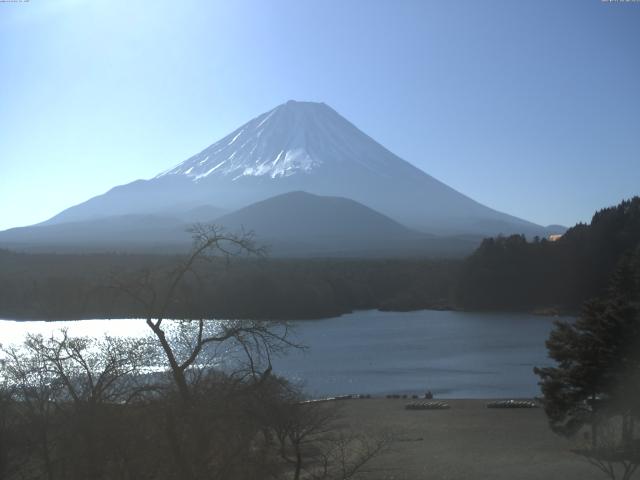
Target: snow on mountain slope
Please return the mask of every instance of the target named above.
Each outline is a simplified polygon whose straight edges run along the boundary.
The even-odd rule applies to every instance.
[[[488,235],[518,233],[545,235],[543,227],[489,208],[456,191],[392,153],[325,104],[321,103],[289,101],[255,118],[204,150],[149,180],[140,180],[115,188],[82,204],[69,208],[45,223],[60,223],[115,215],[144,214],[164,215],[168,211],[189,210],[200,205],[213,205],[224,210],[231,211],[274,196],[293,191],[303,191],[318,195],[350,198],[412,228],[431,233]]]
[[[257,117],[214,144],[175,167],[160,174],[156,178],[168,175],[183,175],[197,182],[212,176],[225,176],[234,181],[244,176],[266,176],[273,179],[300,174],[310,174],[321,168],[328,169],[353,164],[380,175],[393,168],[393,161],[385,152],[375,151],[371,140],[328,106],[320,103],[290,101]]]

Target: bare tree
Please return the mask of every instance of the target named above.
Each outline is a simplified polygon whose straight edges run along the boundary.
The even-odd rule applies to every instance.
[[[262,254],[250,234],[228,235],[216,226],[195,226],[193,251],[178,263],[135,272],[122,272],[112,277],[112,287],[131,298],[143,309],[150,336],[140,339],[71,337],[65,329],[49,338],[29,335],[23,345],[4,349],[5,377],[11,385],[8,410],[20,413],[20,427],[29,434],[38,456],[27,446],[11,458],[26,461],[10,480],[22,478],[119,480],[140,479],[252,479],[256,478],[326,480],[355,478],[389,444],[386,438],[348,432],[337,420],[336,411],[332,406],[304,403],[299,390],[272,372],[272,357],[296,345],[290,338],[287,323],[249,320],[210,320],[199,299],[207,295],[207,264],[214,258]],[[0,449],[3,438],[2,419],[8,417],[0,415]]]
[[[287,388],[282,391],[284,398],[280,398],[268,411],[278,447],[278,455],[290,469],[292,480],[342,480],[355,478],[366,473],[366,468],[373,459],[387,452],[393,441],[392,435],[369,432],[355,432],[348,426],[343,424],[340,405],[333,402],[315,402],[301,401],[299,393],[295,389]]]
[[[593,466],[600,470],[612,480],[630,480],[640,465],[640,444],[627,437],[624,432],[628,427],[626,419],[618,415],[609,415],[601,418],[597,426],[597,443],[592,442],[586,434],[573,452],[583,457]]]
[[[65,329],[49,337],[28,335],[22,346],[12,346],[2,350],[5,378],[15,392],[14,412],[21,417],[21,427],[32,436],[38,452],[39,462],[29,461],[24,465],[39,478],[104,478],[114,460],[114,452],[118,444],[115,418],[120,414],[121,406],[127,403],[142,376],[149,357],[148,341],[142,339],[70,337]]]
[[[262,256],[266,252],[255,244],[253,232],[227,233],[220,226],[196,224],[191,230],[194,240],[192,251],[175,266],[162,272],[146,270],[139,272],[133,277],[123,280],[121,276],[113,276],[112,284],[117,290],[125,293],[143,307],[146,313],[146,322],[161,346],[177,389],[183,402],[188,403],[192,394],[187,372],[198,363],[204,349],[228,342],[240,347],[245,354],[251,376],[257,381],[271,373],[271,355],[287,347],[294,346],[289,338],[286,323],[248,320],[232,320],[212,322],[205,319],[205,313],[193,308],[195,302],[193,291],[182,287],[189,281],[195,283],[197,295],[206,295],[203,285],[203,272],[200,267],[218,256],[228,260],[232,257],[242,255]],[[165,324],[167,316],[178,312],[192,312],[191,318],[181,320],[178,329],[180,336],[175,338],[180,342],[171,342],[170,333]],[[263,360],[264,368],[260,372],[257,360]]]
[[[153,362],[154,350],[147,339],[122,338],[107,336],[103,338],[69,337],[67,329],[62,329],[59,333],[48,338],[38,335],[28,335],[24,345],[25,351],[42,359],[45,365],[47,378],[59,385],[58,390],[64,393],[68,400],[76,404],[124,403],[131,394],[133,384]],[[14,359],[17,352],[13,350],[12,356]]]
[[[46,360],[41,352],[31,349],[26,345],[21,348],[14,346],[2,348],[5,379],[13,390],[15,403],[20,404],[13,414],[20,417],[19,422],[28,433],[33,441],[34,453],[30,468],[42,471],[42,477],[51,480],[55,479],[53,469],[54,457],[55,429],[54,422],[55,410],[52,400],[57,397],[61,389],[61,385],[51,379]]]
[[[206,266],[215,258],[222,258],[229,262],[232,257],[243,255],[263,256],[264,250],[256,246],[252,233],[229,234],[216,225],[195,225],[191,231],[194,241],[192,251],[175,265],[159,270],[144,270],[125,277],[121,274],[112,276],[112,287],[125,294],[143,308],[146,323],[156,339],[165,359],[168,371],[176,388],[179,404],[165,410],[166,437],[173,457],[182,477],[189,479],[211,476],[214,471],[220,476],[229,475],[230,465],[238,465],[235,456],[253,442],[254,427],[246,429],[247,441],[220,443],[218,432],[211,431],[211,424],[220,423],[220,419],[211,418],[208,406],[223,385],[236,385],[242,390],[247,384],[257,386],[264,384],[271,376],[273,355],[295,345],[289,338],[287,325],[282,322],[246,320],[207,320],[207,313],[198,307],[199,299],[206,296]],[[232,358],[237,362],[223,372],[226,380],[214,379],[213,368],[219,365],[219,358]],[[237,445],[237,452],[225,450],[231,444]],[[179,317],[183,319],[170,321],[166,319]],[[231,389],[229,395],[238,397]],[[203,391],[207,397],[203,404]],[[237,432],[244,431],[237,425]]]
[[[21,413],[17,407],[16,396],[16,391],[13,385],[9,384],[6,372],[6,362],[2,361],[0,364],[0,480],[5,480],[11,478],[24,467],[28,460],[28,455],[24,454],[26,445],[28,445],[28,434],[21,429],[20,414]]]

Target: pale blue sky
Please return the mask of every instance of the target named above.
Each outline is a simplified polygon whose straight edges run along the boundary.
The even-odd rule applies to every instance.
[[[0,3],[0,229],[37,222],[116,185],[155,175],[203,149],[247,120],[289,99],[324,101],[392,151],[460,191],[489,206],[543,224],[588,221],[593,211],[640,192],[640,3],[607,3],[600,0],[406,1],[399,0],[279,1],[219,1],[31,0],[27,3]]]

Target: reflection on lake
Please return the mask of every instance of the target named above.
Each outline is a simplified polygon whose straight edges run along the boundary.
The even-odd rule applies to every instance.
[[[378,395],[389,393],[421,393],[428,390],[442,398],[476,398],[529,397],[538,395],[537,378],[532,371],[533,367],[549,364],[544,343],[552,327],[552,318],[520,314],[475,313],[425,310],[414,312],[390,312],[364,311],[324,320],[294,322],[294,340],[309,347],[306,351],[291,351],[288,355],[274,360],[274,371],[302,385],[310,396],[319,396],[352,393],[367,393]],[[71,322],[20,322],[0,320],[0,343],[5,345],[22,341],[26,333],[50,334],[63,327],[67,328],[70,335],[101,336],[106,333],[116,336],[140,336],[148,334],[148,328],[143,320],[87,320]]]

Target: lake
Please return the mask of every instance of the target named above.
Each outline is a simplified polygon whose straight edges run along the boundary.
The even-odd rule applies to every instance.
[[[285,356],[274,359],[274,371],[303,386],[308,395],[314,397],[354,393],[381,395],[392,393],[405,394],[421,394],[430,389],[439,398],[507,398],[539,396],[536,376],[532,372],[533,367],[551,365],[544,343],[552,327],[552,318],[522,314],[480,313],[423,310],[414,312],[361,311],[329,319],[293,322],[295,340],[309,347],[306,351],[292,351]],[[146,334],[148,328],[142,320],[87,320],[71,322],[48,322],[0,320],[0,344],[19,343],[27,332],[48,334],[65,326],[72,335],[99,336],[103,334],[137,336]]]

